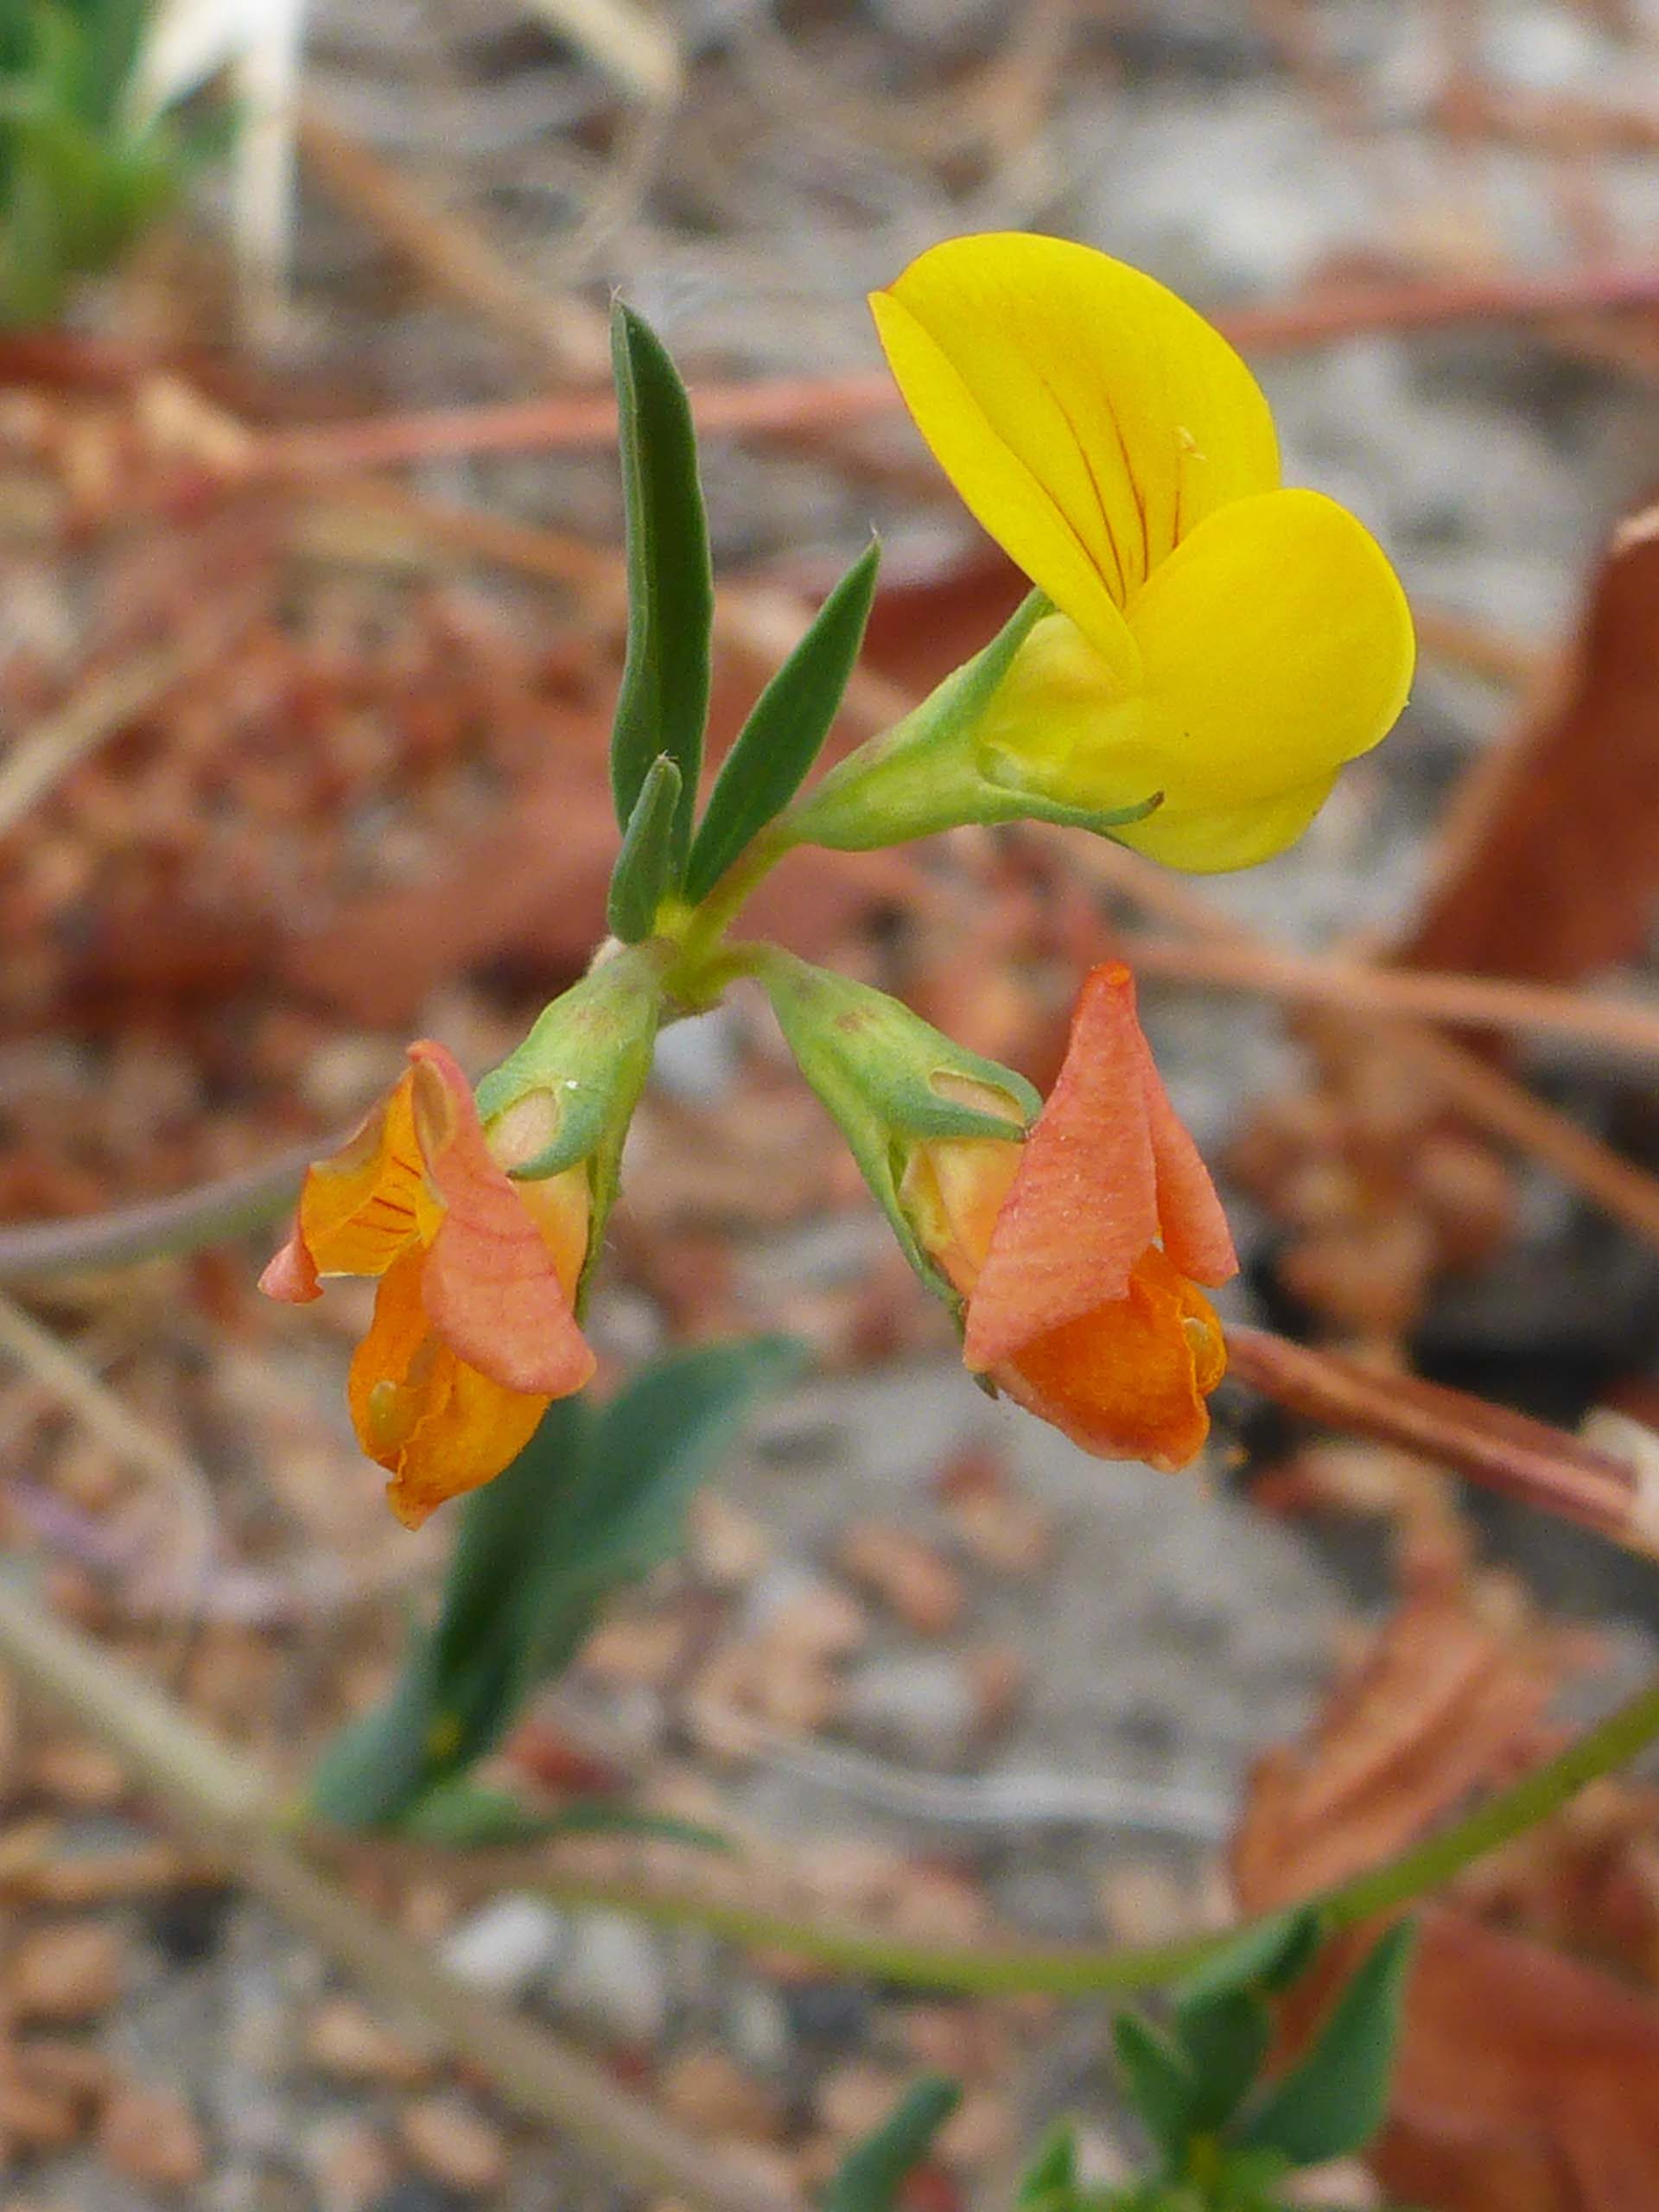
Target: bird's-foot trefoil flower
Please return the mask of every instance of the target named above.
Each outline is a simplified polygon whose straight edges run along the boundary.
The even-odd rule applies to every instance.
[[[1343,766],[1385,735],[1403,707],[1414,665],[1413,627],[1401,587],[1378,545],[1351,513],[1316,491],[1281,488],[1274,426],[1257,382],[1220,333],[1156,281],[1088,247],[1052,238],[997,233],[949,241],[925,253],[871,303],[888,361],[917,424],[969,508],[1037,588],[1004,639],[886,736],[845,761],[798,812],[800,838],[848,849],[1019,814],[1087,822],[1171,866],[1201,871],[1238,868],[1268,858],[1301,835]]]
[[[390,1501],[404,1523],[416,1527],[441,1502],[493,1478],[528,1443],[550,1402],[582,1388],[596,1364],[575,1319],[572,1303],[591,1239],[591,1198],[586,1171],[579,1167],[536,1181],[514,1181],[488,1142],[464,1073],[442,1046],[425,1040],[410,1047],[410,1066],[342,1150],[307,1171],[292,1236],[266,1269],[261,1285],[272,1296],[296,1304],[316,1298],[325,1276],[355,1275],[378,1279],[372,1323],[352,1362],[347,1394],[354,1427],[364,1452],[391,1473]]]
[[[917,1163],[907,1193],[921,1240],[965,1301],[964,1360],[969,1367],[1098,1456],[1139,1459],[1164,1470],[1186,1465],[1208,1436],[1207,1398],[1225,1370],[1221,1326],[1198,1286],[1217,1287],[1236,1271],[1232,1240],[1205,1167],[1166,1095],[1136,1016],[1132,978],[1120,963],[1092,971],[1078,1000],[1065,1065],[1023,1146],[933,1147]]]

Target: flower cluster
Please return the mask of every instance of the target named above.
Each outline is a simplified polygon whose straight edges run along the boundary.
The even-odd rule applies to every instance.
[[[1347,760],[1377,743],[1401,711],[1414,664],[1411,620],[1382,550],[1351,514],[1316,492],[1281,488],[1272,417],[1250,372],[1217,331],[1150,277],[1065,240],[1009,235],[954,240],[925,254],[872,305],[902,396],[968,506],[1032,580],[1033,594],[1004,632],[906,718],[798,798],[855,660],[876,573],[874,552],[849,574],[757,705],[696,822],[713,603],[689,410],[671,362],[645,326],[620,309],[615,346],[630,550],[631,632],[612,758],[622,842],[610,899],[611,944],[474,1096],[450,1056],[429,1041],[353,1143],[308,1174],[293,1236],[264,1277],[273,1296],[307,1300],[334,1274],[377,1278],[375,1318],[351,1368],[352,1419],[406,1522],[499,1472],[525,1445],[550,1401],[582,1389],[595,1365],[578,1319],[658,1023],[702,1011],[740,976],[763,984],[800,1067],[840,1126],[913,1266],[958,1316],[967,1368],[1096,1454],[1179,1468],[1202,1448],[1226,1348],[1205,1294],[1236,1272],[1231,1238],[1208,1174],[1159,1081],[1122,966],[1099,965],[1083,984],[1064,1065],[1046,1103],[1017,1073],[966,1052],[882,993],[728,934],[750,887],[795,845],[871,848],[962,823],[1027,818],[1084,824],[1183,869],[1236,868],[1268,858],[1301,834]]]

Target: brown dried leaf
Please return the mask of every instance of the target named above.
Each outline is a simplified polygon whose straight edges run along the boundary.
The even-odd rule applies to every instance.
[[[1398,958],[1416,967],[1568,982],[1633,956],[1643,946],[1659,896],[1659,505],[1634,514],[1617,530],[1595,584],[1580,639],[1555,691],[1517,735],[1467,787],[1452,831],[1441,879]]]

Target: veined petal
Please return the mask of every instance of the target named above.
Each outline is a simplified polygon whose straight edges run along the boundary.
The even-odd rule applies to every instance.
[[[423,1268],[421,1294],[425,1313],[447,1345],[464,1362],[512,1391],[563,1396],[578,1389],[591,1377],[596,1364],[577,1325],[552,1254],[516,1185],[491,1156],[466,1077],[443,1048],[425,1041],[410,1048],[414,1128],[429,1179],[443,1210]]]
[[[1273,489],[1279,482],[1277,444],[1267,403],[1249,371],[1221,334],[1157,281],[1090,248],[1053,238],[1004,232],[948,241],[924,253],[874,305],[892,369],[918,426],[965,502],[992,536],[1111,658],[1112,630],[1100,614],[1101,594],[1120,607],[1196,525],[1230,501]]]
[[[1187,1465],[1205,1442],[1210,1425],[1206,1398],[1225,1370],[1225,1351],[1219,1325],[1207,1301],[1155,1248],[1136,1263],[1124,1296],[1023,1344],[1014,1359],[995,1370],[994,1379],[1013,1396],[1098,1457],[1138,1459],[1166,1472]]]
[[[1126,1295],[1132,1270],[1160,1234],[1156,1161],[1146,1100],[1147,1051],[1135,1016],[1132,980],[1120,963],[1092,970],[1079,996],[1065,1061],[1044,1109],[1027,1138],[967,1310],[963,1358],[976,1372],[994,1369],[1033,1339]]]
[[[346,1274],[379,1276],[419,1239],[435,1217],[434,1201],[426,1188],[412,1118],[412,1075],[404,1075],[340,1152],[306,1170],[294,1239],[269,1267],[261,1284],[273,1295],[291,1300],[316,1295],[318,1275]]]
[[[1291,489],[1233,504],[1209,518],[1153,576],[1128,612],[1141,649],[1147,714],[1141,768],[1151,788],[1164,790],[1170,818],[1245,808],[1303,791],[1384,737],[1404,706],[1415,661],[1413,627],[1403,591],[1380,546],[1353,515],[1322,493]],[[1157,814],[1143,824],[1157,850]]]

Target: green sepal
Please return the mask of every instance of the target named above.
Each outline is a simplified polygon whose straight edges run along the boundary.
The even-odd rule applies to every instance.
[[[624,490],[629,608],[626,648],[610,746],[612,780],[619,827],[626,830],[653,761],[665,753],[679,770],[681,784],[671,840],[673,880],[681,880],[689,848],[709,696],[714,588],[693,423],[687,392],[666,350],[646,323],[619,301],[613,305],[611,334]]]
[[[700,902],[754,836],[790,803],[817,758],[833,723],[858,658],[876,585],[880,546],[874,541],[826,598],[809,629],[763,690],[721,767],[692,848],[685,883],[685,897],[692,905]]]
[[[906,1257],[928,1287],[954,1306],[958,1296],[925,1252],[900,1201],[899,1185],[911,1146],[927,1140],[991,1138],[1020,1141],[1041,1107],[1039,1096],[1021,1075],[959,1046],[893,998],[876,989],[768,946],[755,963],[787,1043],[804,1076],[838,1124],[874,1194],[887,1216]],[[960,1077],[1001,1093],[1009,1103],[1006,1117],[953,1101],[936,1086],[940,1076]]]
[[[1360,2152],[1382,2126],[1403,2016],[1404,1996],[1415,1929],[1406,1920],[1386,1930],[1349,1980],[1310,2049],[1272,2088],[1237,2133],[1241,2143],[1274,2152],[1296,2165],[1318,2164]]]
[[[893,2212],[908,2175],[927,2157],[939,2130],[961,2103],[961,2085],[942,2074],[925,2075],[906,2093],[887,2119],[846,2155],[822,2197],[823,2212]]]
[[[520,1046],[476,1085],[476,1103],[487,1129],[532,1097],[543,1101],[549,1134],[546,1144],[508,1168],[514,1179],[539,1180],[585,1163],[588,1173],[592,1209],[588,1251],[575,1300],[580,1312],[601,1249],[605,1223],[617,1191],[622,1149],[632,1116],[648,1077],[663,1001],[664,954],[652,942],[614,954],[545,1008]]]
[[[792,841],[848,850],[868,849],[900,842],[965,823],[990,824],[1030,818],[1105,834],[1148,817],[1161,802],[1161,793],[1121,810],[1098,810],[1075,807],[1026,788],[1002,784],[986,773],[979,758],[976,730],[1032,629],[1053,607],[1043,594],[1033,591],[988,645],[952,674],[890,730],[863,746],[835,769],[789,819]]]
[[[626,830],[610,883],[607,901],[607,920],[611,931],[625,944],[635,944],[652,934],[659,908],[674,885],[674,823],[682,789],[681,772],[675,762],[665,753],[658,755],[642,784]]]

